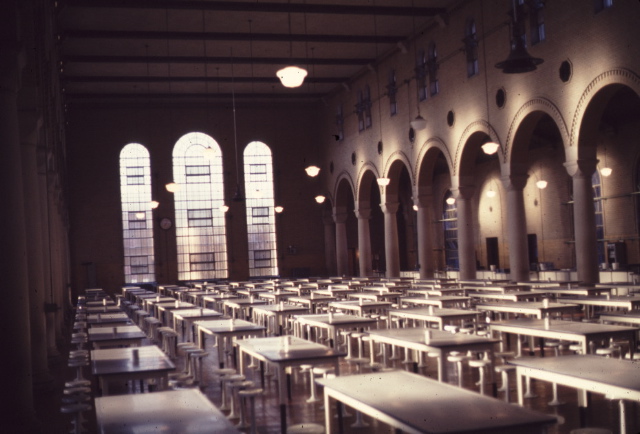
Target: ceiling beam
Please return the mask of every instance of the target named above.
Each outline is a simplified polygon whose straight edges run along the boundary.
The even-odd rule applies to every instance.
[[[204,93],[153,93],[149,94],[145,93],[102,93],[80,92],[67,91],[64,98],[79,99],[83,98],[100,100],[119,99],[152,100],[161,99],[180,99],[219,100],[232,99],[231,93],[206,94]],[[232,96],[238,99],[285,99],[290,100],[319,99],[326,95],[319,93],[303,93],[299,92],[293,93],[283,93],[236,93]]]
[[[105,64],[109,63],[156,64],[176,63],[183,64],[245,64],[247,65],[256,64],[278,65],[288,63],[304,65],[366,65],[375,61],[375,59],[361,58],[306,58],[296,57],[292,58],[286,57],[273,58],[257,57],[236,57],[232,58],[228,56],[222,57],[188,56],[125,56],[93,55],[62,55],[62,59],[64,63],[100,63]]]
[[[124,39],[157,40],[193,40],[200,41],[204,40],[217,41],[261,41],[284,42],[348,43],[393,44],[406,39],[406,36],[344,35],[293,34],[283,33],[279,34],[269,33],[213,32],[137,31],[79,30],[67,29],[60,34],[63,40],[67,38],[76,39]]]
[[[279,3],[247,1],[203,1],[147,0],[64,0],[61,7],[107,8],[181,10],[249,12],[276,13],[297,13],[320,14],[355,15],[400,16],[423,16],[432,17],[445,12],[445,8],[423,7],[369,6],[355,5],[292,3]]]
[[[280,83],[280,81],[275,75],[272,77],[214,77],[192,76],[172,76],[170,77],[164,76],[91,76],[65,75],[61,77],[64,83],[144,83],[148,82],[157,83],[169,82],[173,83],[184,82],[196,82],[245,83]],[[332,83],[341,83],[348,79],[344,77],[335,77],[321,78],[309,77],[305,79],[305,83],[317,83],[321,84]]]

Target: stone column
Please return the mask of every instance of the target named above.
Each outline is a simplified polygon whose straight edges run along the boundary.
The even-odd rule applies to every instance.
[[[397,212],[399,208],[399,202],[395,202],[393,203],[385,203],[381,204],[381,208],[384,214],[385,242],[386,273],[386,277],[399,277],[400,271],[399,245],[397,223]]]
[[[599,278],[597,251],[597,241],[595,225],[595,212],[593,196],[592,176],[596,168],[597,160],[593,159],[578,159],[564,164],[573,182],[573,205],[575,240],[575,249],[578,280],[585,283],[599,283]]]
[[[475,188],[471,187],[460,187],[450,189],[456,201],[457,211],[458,237],[458,249],[460,273],[460,279],[476,279],[476,261],[474,231],[473,215],[472,210],[472,200]]]
[[[21,53],[18,48],[18,18],[16,2],[8,2],[0,15],[0,144],[3,153],[0,159],[0,199],[4,211],[0,214],[0,274],[3,288],[0,309],[0,329],[2,333],[2,346],[6,351],[3,358],[2,369],[3,375],[0,397],[3,415],[0,428],[1,432],[36,432],[33,402],[29,299],[24,198],[17,100],[19,82]]]
[[[358,240],[360,276],[364,277],[373,276],[370,228],[371,208],[361,208],[355,211],[355,214],[358,220]]]
[[[418,249],[418,258],[420,266],[420,278],[422,279],[434,277],[434,269],[435,257],[433,247],[433,229],[430,217],[432,214],[432,205],[433,196],[430,194],[426,195],[419,195],[415,203],[418,208],[417,213]]]
[[[47,352],[47,333],[44,307],[45,303],[45,294],[43,265],[45,252],[43,246],[42,214],[38,182],[37,154],[36,149],[41,120],[34,111],[24,111],[20,113],[22,145],[23,186],[24,190],[27,255],[30,315],[33,382],[35,390],[46,390],[52,386],[53,377],[49,374]]]
[[[330,275],[336,275],[336,237],[335,224],[332,216],[328,211],[324,211],[323,214],[325,249],[326,272]]]
[[[335,236],[337,275],[340,276],[345,276],[349,274],[348,267],[348,256],[347,233],[346,225],[347,217],[347,211],[342,207],[334,207],[333,218],[335,225]]]
[[[528,175],[512,175],[501,178],[507,194],[507,225],[508,231],[509,253],[510,280],[514,281],[529,281],[529,262],[527,242],[526,219],[523,193],[523,189],[527,181]]]

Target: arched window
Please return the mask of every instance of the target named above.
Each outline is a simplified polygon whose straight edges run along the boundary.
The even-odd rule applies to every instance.
[[[532,45],[538,44],[546,39],[546,31],[544,17],[544,0],[532,0],[530,7],[530,16],[531,38]]]
[[[467,68],[467,75],[470,77],[478,74],[479,70],[478,57],[478,42],[477,38],[476,25],[474,20],[470,18],[465,28],[465,38],[464,38]]]
[[[424,50],[420,50],[417,54],[415,71],[416,75],[416,83],[418,95],[418,100],[422,101],[426,100],[428,96],[427,83],[427,60],[426,55]]]
[[[602,201],[601,177],[597,169],[592,176],[592,184],[594,195],[595,219],[597,246],[598,265],[606,262],[606,247],[604,239],[604,223]]]
[[[187,134],[179,139],[173,149],[173,161],[174,181],[180,186],[174,194],[176,219],[176,225],[178,280],[224,279],[228,277],[227,249],[226,244],[225,213],[221,208],[224,204],[223,167],[221,150],[216,141],[206,134],[196,132]]]
[[[120,173],[124,255],[124,280],[126,284],[149,282],[155,281],[154,246],[153,241],[153,220],[151,204],[152,197],[151,190],[151,181],[150,158],[148,150],[142,144],[132,143],[123,147],[120,154]]]
[[[249,272],[251,277],[268,276],[278,276],[276,230],[275,225],[273,167],[271,150],[266,144],[255,141],[248,144],[244,151],[244,173],[246,197],[246,206],[249,260]]]
[[[447,191],[443,200],[443,216],[444,242],[445,264],[448,269],[459,270],[458,247],[457,212],[457,205],[455,199],[450,191]]]
[[[397,110],[398,106],[397,101],[397,80],[396,73],[395,69],[390,69],[388,77],[387,92],[389,99],[390,109],[390,115],[393,116],[397,114]]]

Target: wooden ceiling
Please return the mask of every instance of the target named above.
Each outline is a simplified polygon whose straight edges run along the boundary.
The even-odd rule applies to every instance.
[[[293,101],[317,100],[345,86],[381,59],[406,46],[415,33],[436,20],[443,20],[452,0],[270,0],[266,1],[162,0],[59,0],[57,17],[61,54],[61,78],[67,101],[117,101],[136,102],[228,100],[232,92],[238,100]],[[309,74],[301,87],[293,89],[283,87],[276,76],[276,70],[291,64],[306,68]]]

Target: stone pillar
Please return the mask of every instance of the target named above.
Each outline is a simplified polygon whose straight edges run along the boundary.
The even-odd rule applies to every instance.
[[[564,164],[573,182],[573,205],[575,240],[575,251],[578,280],[585,283],[599,283],[599,278],[597,251],[597,241],[595,225],[595,212],[593,196],[592,177],[598,160],[592,159],[578,159]]]
[[[347,233],[346,225],[347,217],[347,211],[342,207],[334,207],[333,219],[335,223],[335,236],[337,275],[340,276],[345,276],[349,274],[348,267],[348,256]]]
[[[501,178],[507,194],[507,220],[509,251],[510,280],[515,281],[529,281],[529,262],[527,240],[526,219],[523,192],[523,189],[527,181],[528,175],[512,175]]]
[[[420,278],[422,279],[434,277],[434,269],[435,257],[433,247],[433,229],[430,218],[432,214],[432,202],[433,198],[431,194],[426,195],[419,195],[415,203],[418,208],[417,213],[417,221],[418,243],[417,247],[418,253],[418,258],[420,266]]]
[[[458,249],[460,273],[460,279],[476,279],[476,258],[475,249],[474,226],[472,208],[473,203],[472,200],[475,188],[471,187],[460,187],[450,189],[456,201],[457,211],[458,237]]]
[[[335,224],[332,216],[328,211],[324,211],[323,214],[325,249],[326,272],[330,275],[334,276],[337,273],[336,268],[336,237]]]
[[[358,240],[360,276],[364,277],[373,276],[370,228],[371,208],[361,208],[355,211],[355,214],[358,220]]]
[[[0,306],[0,329],[2,333],[2,346],[5,351],[2,366],[3,377],[0,392],[3,416],[0,421],[0,431],[9,433],[36,432],[33,402],[29,299],[24,198],[17,100],[19,82],[21,53],[18,48],[18,15],[16,2],[7,2],[0,17],[0,146],[2,153],[0,160],[0,202],[4,211],[0,214],[0,274],[3,288]]]
[[[385,242],[386,273],[386,277],[399,277],[400,271],[399,245],[397,223],[397,212],[399,208],[399,202],[395,202],[393,203],[385,203],[381,204],[381,208],[384,214]]]
[[[20,118],[21,123],[22,149],[23,185],[24,191],[27,252],[30,316],[33,383],[35,390],[45,390],[51,388],[53,379],[48,370],[46,321],[44,308],[45,302],[45,294],[43,264],[45,252],[43,248],[42,212],[39,192],[37,158],[36,149],[41,120],[35,112],[22,110]]]

